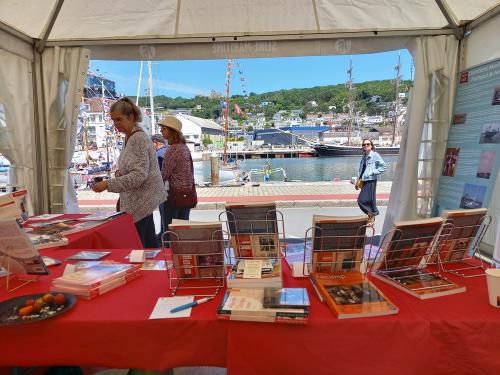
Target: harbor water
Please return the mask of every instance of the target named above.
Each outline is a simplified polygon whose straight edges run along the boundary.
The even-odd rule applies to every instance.
[[[352,176],[356,176],[359,167],[360,157],[356,157],[306,158],[287,158],[265,159],[253,159],[239,160],[238,163],[241,171],[249,171],[253,169],[263,170],[267,159],[273,169],[282,168],[286,171],[287,180],[297,180],[306,182],[321,181],[344,180],[350,180]],[[195,178],[196,182],[210,182],[210,160],[194,162],[195,174]],[[392,181],[394,176],[394,171],[397,159],[397,156],[383,156],[384,161],[387,163],[387,170],[380,176],[379,180],[384,181]],[[271,174],[271,181],[282,181],[282,174],[278,172]],[[262,176],[255,178],[252,175],[252,180],[262,181]],[[221,181],[225,180],[221,176]]]

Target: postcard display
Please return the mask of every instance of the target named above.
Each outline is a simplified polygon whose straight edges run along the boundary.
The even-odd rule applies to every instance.
[[[382,239],[377,258],[371,268],[372,274],[383,281],[419,299],[427,299],[456,293],[465,292],[465,288],[451,281],[437,270],[433,261],[445,243],[453,226],[449,223],[445,223],[443,218],[437,218],[395,222],[393,228]]]
[[[500,164],[500,60],[496,60],[469,69],[458,74],[456,94],[452,119],[449,131],[446,151],[434,208],[434,216],[440,216],[443,210],[472,209],[488,207],[497,177]]]
[[[219,215],[219,220],[225,222],[230,236],[230,241],[232,248],[228,254],[227,261],[231,269],[228,276],[228,287],[250,288],[255,287],[282,287],[282,276],[281,263],[282,251],[286,251],[285,234],[283,214],[277,210],[275,202],[253,202],[249,203],[236,203],[226,204],[226,210]],[[245,273],[251,264],[260,267],[260,277],[246,278]]]
[[[169,286],[172,296],[181,291],[189,291],[190,295],[205,296],[215,296],[225,285],[225,276],[224,255],[228,252],[224,239],[228,237],[227,233],[223,231],[221,222],[200,222],[174,219],[169,226],[169,231],[164,232],[162,236],[162,249],[165,255],[165,263],[171,265],[168,269]],[[171,248],[171,253],[165,250]]]
[[[459,276],[468,278],[469,277],[484,276],[486,267],[483,261],[483,257],[480,251],[479,246],[491,222],[491,219],[486,208],[472,209],[448,210],[443,211],[442,216],[445,221],[443,228],[443,234],[447,235],[433,259],[433,261],[437,260],[441,271],[452,273]]]

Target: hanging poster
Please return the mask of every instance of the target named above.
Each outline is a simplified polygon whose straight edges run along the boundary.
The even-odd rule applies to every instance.
[[[442,210],[459,208],[470,209],[482,207],[488,207],[500,164],[500,60],[495,60],[469,69],[459,73],[453,113],[444,160],[437,193],[434,212],[436,216],[440,215]]]

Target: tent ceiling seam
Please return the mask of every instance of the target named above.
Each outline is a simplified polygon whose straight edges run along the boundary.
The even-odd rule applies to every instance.
[[[500,4],[497,4],[497,5],[493,7],[481,15],[470,22],[466,24],[465,28],[466,32],[470,31],[478,26],[494,17],[499,14],[500,14]]]
[[[174,34],[176,35],[178,34],[179,24],[180,14],[181,0],[178,0],[177,2],[176,17],[175,30]]]
[[[10,35],[30,44],[34,43],[33,42],[33,39],[28,35],[16,29],[0,20],[0,30],[4,31]]]
[[[374,38],[397,37],[426,36],[449,35],[455,32],[450,29],[429,29],[425,30],[408,30],[378,31],[346,32],[332,33],[326,32],[305,34],[285,34],[263,35],[246,35],[238,36],[238,41],[234,41],[234,36],[226,36],[215,37],[211,36],[199,37],[201,36],[178,38],[174,37],[164,38],[159,37],[155,38],[142,38],[133,39],[129,38],[115,39],[102,39],[96,40],[92,39],[82,40],[52,40],[47,42],[46,46],[91,46],[114,45],[130,45],[153,44],[177,44],[214,43],[214,37],[216,42],[232,42],[237,43],[248,42],[271,41],[294,41],[331,39],[346,38]]]
[[[49,19],[43,30],[41,34],[42,38],[36,42],[37,51],[41,53],[45,47],[46,43],[58,16],[61,8],[65,0],[58,0],[52,9]]]
[[[435,0],[435,1],[442,13],[445,18],[454,32],[455,36],[458,40],[462,40],[464,36],[464,32],[463,27],[459,27],[458,19],[446,2],[446,0]]]
[[[320,25],[318,14],[316,0],[312,0],[313,9],[315,20],[317,32],[321,30]]]

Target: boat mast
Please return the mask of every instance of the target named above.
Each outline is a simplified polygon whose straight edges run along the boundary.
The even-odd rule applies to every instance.
[[[352,59],[350,59],[349,68],[347,72],[349,78],[346,84],[348,88],[348,109],[349,113],[348,132],[348,137],[347,144],[351,146],[351,139],[352,131],[354,120],[354,91],[352,79]]]
[[[136,103],[135,101],[136,106],[138,106],[139,97],[140,93],[140,89],[142,77],[143,62],[141,59],[140,66],[140,70],[138,83],[136,99]]]
[[[227,63],[226,82],[226,90],[225,109],[224,114],[225,112],[224,135],[224,140],[223,161],[223,166],[227,165],[227,140],[228,136],[229,118],[229,100],[230,88],[231,70],[232,60],[228,59]]]
[[[157,133],[155,119],[153,92],[152,68],[152,62],[148,60],[148,71],[149,75],[148,79],[149,89],[150,102],[151,118],[151,134],[153,134]]]
[[[401,70],[400,55],[398,55],[398,62],[394,69],[395,69],[396,73],[395,84],[396,93],[395,91],[395,101],[394,116],[392,136],[391,142],[391,146],[395,146],[395,139],[397,134],[399,130],[398,128],[400,104],[399,91],[400,82],[401,78],[400,71]]]

